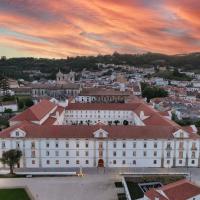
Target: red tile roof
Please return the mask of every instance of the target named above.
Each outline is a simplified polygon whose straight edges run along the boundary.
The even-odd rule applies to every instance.
[[[53,103],[47,100],[43,100],[37,104],[34,105],[27,109],[21,113],[11,118],[10,121],[25,121],[23,120],[30,121],[39,121],[47,114],[53,109],[57,106]]]
[[[135,109],[136,107],[140,105],[140,103],[70,103],[66,108],[66,110],[130,110],[130,111]]]
[[[159,198],[159,200],[186,200],[200,194],[200,187],[199,187],[193,183],[185,179],[169,184],[157,189],[151,189],[147,192],[144,194],[151,200],[155,200],[155,196]],[[159,192],[159,190],[162,191],[162,192]],[[162,194],[163,191],[164,195]]]
[[[179,129],[173,128],[175,127],[155,126],[123,126],[117,125],[119,126],[111,125],[113,126],[106,125],[108,126],[90,125],[92,126],[84,125],[77,125],[79,126],[71,125],[38,125],[30,123],[24,122],[26,123],[21,123],[17,126],[13,126],[0,132],[0,138],[9,138],[10,136],[10,132],[15,129],[19,128],[23,130],[27,133],[26,138],[94,138],[93,133],[97,130],[101,128],[102,129],[109,133],[107,138],[114,139],[172,139],[173,137],[173,133]]]

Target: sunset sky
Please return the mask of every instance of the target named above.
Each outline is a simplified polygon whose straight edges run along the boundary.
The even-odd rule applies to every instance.
[[[69,56],[84,55],[110,54],[116,51],[120,53],[133,53],[156,52],[169,54],[186,53],[200,51],[200,0],[0,0],[0,56],[15,57],[33,56],[38,57],[53,57],[57,58]]]

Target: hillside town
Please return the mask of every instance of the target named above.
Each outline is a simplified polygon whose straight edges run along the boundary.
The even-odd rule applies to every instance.
[[[105,170],[112,170],[120,169],[124,172],[119,182],[115,183],[118,190],[118,199],[131,200],[135,199],[142,200],[175,200],[177,196],[174,191],[184,191],[179,199],[193,199],[198,200],[200,196],[200,187],[191,181],[191,172],[179,172],[174,174],[162,171],[159,176],[152,176],[159,169],[175,169],[184,168],[193,170],[200,167],[199,109],[199,98],[200,80],[197,75],[170,68],[173,73],[183,74],[188,80],[176,80],[166,79],[153,75],[159,71],[165,71],[166,67],[148,68],[143,68],[109,65],[101,65],[102,70],[95,72],[84,70],[80,73],[70,72],[66,74],[60,70],[55,74],[56,80],[47,80],[43,79],[31,82],[23,80],[16,80],[3,77],[1,87],[1,119],[0,146],[0,155],[3,156],[5,152],[14,149],[22,153],[18,162],[9,169],[17,174],[30,177],[41,174],[54,175],[70,175],[85,176],[85,172],[89,174],[95,167],[105,175]],[[140,175],[139,170],[136,179],[131,171],[127,177],[127,170],[154,169],[154,171]],[[138,188],[137,193],[131,188],[131,184]],[[3,170],[7,168],[3,162],[0,166]],[[143,183],[142,178],[146,177],[147,181]]]

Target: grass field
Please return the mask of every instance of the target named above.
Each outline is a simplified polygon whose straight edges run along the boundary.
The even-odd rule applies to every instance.
[[[21,188],[18,188],[14,189],[0,189],[0,199],[5,200],[30,200],[30,199],[26,191],[24,190],[26,189]]]

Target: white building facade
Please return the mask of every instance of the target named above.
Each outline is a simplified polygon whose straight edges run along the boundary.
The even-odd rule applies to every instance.
[[[20,162],[20,167],[31,168],[64,167],[163,167],[167,168],[174,167],[200,167],[200,137],[196,134],[196,130],[190,126],[187,130],[162,116],[157,112],[143,103],[129,104],[77,104],[75,103],[64,108],[46,100],[44,100],[11,119],[10,127],[0,132],[0,158],[2,153],[11,149],[19,149],[24,153]],[[119,121],[118,125],[107,123],[115,120]],[[123,125],[124,120],[127,120],[129,124]],[[86,122],[90,119],[90,123]]]

